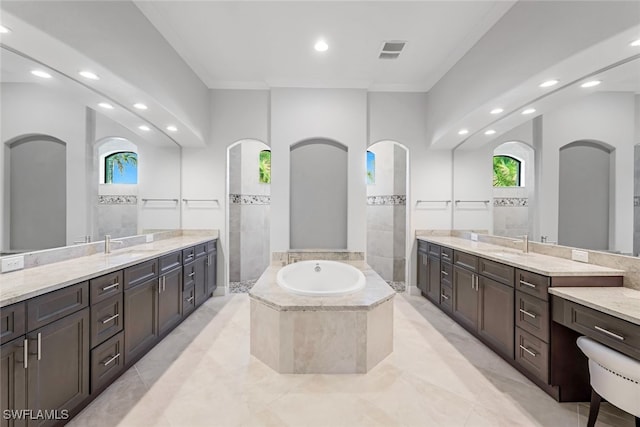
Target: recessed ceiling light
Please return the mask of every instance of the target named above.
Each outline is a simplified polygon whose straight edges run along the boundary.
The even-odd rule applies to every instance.
[[[550,87],[555,85],[560,82],[559,81],[554,79],[543,82],[539,86],[539,87],[544,88]]]
[[[499,114],[503,112],[504,110],[501,108],[496,108],[492,110],[491,109],[490,114]]]
[[[148,126],[144,125],[140,125],[138,128],[143,131],[148,131],[151,129]]]
[[[581,85],[582,88],[589,88],[594,87],[600,84],[602,82],[598,80],[592,80],[594,81],[589,81],[582,84]]]
[[[41,78],[45,78],[48,79],[52,77],[51,74],[41,70],[33,70],[32,69],[31,74]]]
[[[523,110],[521,114],[526,115],[531,114],[537,111],[535,110],[537,109],[532,108],[528,108],[528,109]]]
[[[134,108],[142,110],[147,110],[148,108],[145,104],[141,103],[137,103],[133,105],[134,107]]]
[[[496,133],[496,131],[492,129],[490,129],[486,131],[483,133],[486,135],[492,135]]]
[[[630,43],[630,46],[635,47],[636,47],[640,46],[640,39],[638,39]]]
[[[80,71],[79,74],[81,76],[91,80],[99,80],[100,78],[99,76],[94,73],[90,71],[86,71],[86,70],[84,71]]]
[[[465,135],[469,133],[470,132],[466,129],[462,129],[458,131],[458,134],[461,135]]]
[[[171,132],[176,132],[178,130],[176,126],[170,125],[166,127],[167,130]]]
[[[329,47],[327,43],[323,40],[320,40],[315,43],[314,48],[316,51],[321,52],[327,51]]]
[[[7,27],[0,25],[0,34],[7,34],[11,32],[11,30]]]
[[[104,102],[102,102],[98,104],[100,107],[107,109],[114,109],[114,108],[111,104]]]

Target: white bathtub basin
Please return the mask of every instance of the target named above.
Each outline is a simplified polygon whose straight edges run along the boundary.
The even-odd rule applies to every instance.
[[[279,270],[276,279],[278,285],[287,291],[295,294],[309,296],[337,296],[349,294],[363,289],[366,282],[364,275],[360,270],[348,264],[334,261],[318,260],[311,260],[294,263],[286,266]]]

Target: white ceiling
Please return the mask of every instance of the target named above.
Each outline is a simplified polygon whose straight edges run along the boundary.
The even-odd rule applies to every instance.
[[[427,91],[448,71],[515,2],[508,1],[235,1],[135,1],[136,5],[205,83],[211,88],[324,87],[345,88],[366,88],[370,90]],[[377,58],[384,40],[404,40],[409,42],[398,60],[382,60]],[[317,53],[312,46],[320,38],[324,38],[330,46],[327,52]]]

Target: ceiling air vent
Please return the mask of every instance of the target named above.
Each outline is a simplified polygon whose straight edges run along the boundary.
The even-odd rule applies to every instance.
[[[397,59],[402,51],[406,44],[406,41],[384,41],[379,56],[380,59]]]

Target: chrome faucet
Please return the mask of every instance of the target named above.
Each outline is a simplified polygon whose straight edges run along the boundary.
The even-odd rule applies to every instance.
[[[523,239],[515,242],[523,242],[523,246],[522,249],[523,253],[528,253],[529,251],[529,243],[528,234],[523,234],[525,235],[517,236],[522,238]]]
[[[104,246],[104,253],[107,254],[111,253],[111,245],[114,244],[121,244],[122,246],[123,242],[121,241],[112,241],[111,239],[111,235],[106,234],[108,235],[105,235]]]
[[[299,255],[295,255],[290,253],[288,253],[287,262],[287,264],[298,262],[300,259]]]

